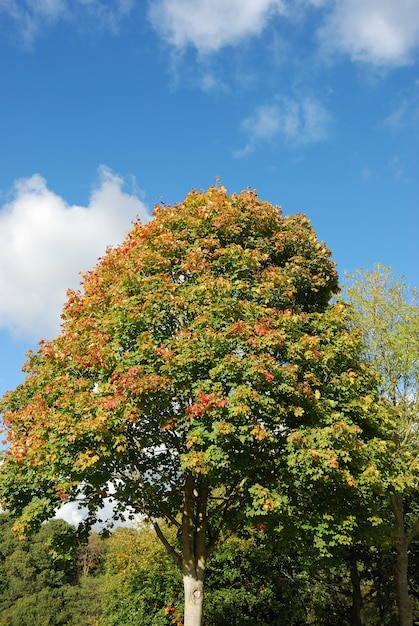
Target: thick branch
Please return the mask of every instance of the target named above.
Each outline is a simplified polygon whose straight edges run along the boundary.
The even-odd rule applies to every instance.
[[[194,537],[194,496],[195,480],[193,475],[189,472],[185,476],[184,495],[184,502],[182,518],[182,551],[184,564],[195,562],[195,555],[194,550],[195,546]]]
[[[176,562],[180,567],[182,562],[182,557],[173,547],[169,542],[156,521],[153,521],[153,526],[158,537],[164,546],[167,552]]]

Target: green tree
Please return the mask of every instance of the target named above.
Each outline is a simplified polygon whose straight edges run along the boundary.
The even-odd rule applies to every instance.
[[[347,291],[353,310],[355,321],[364,333],[366,357],[372,362],[380,377],[380,389],[386,411],[385,424],[385,437],[375,449],[377,487],[385,492],[393,515],[393,533],[396,556],[395,565],[396,596],[400,626],[413,626],[413,610],[412,599],[409,593],[408,560],[410,544],[419,534],[418,480],[419,476],[419,309],[419,293],[394,276],[390,268],[378,264],[372,272],[359,270],[353,275],[348,277]]]
[[[19,540],[12,531],[13,521],[7,514],[1,514],[0,519],[0,557],[1,561],[0,578],[0,624],[6,626],[22,626],[34,624],[56,626],[70,623],[71,611],[65,600],[65,590],[75,583],[75,562],[74,558],[76,546],[75,529],[62,520],[53,520],[46,524],[31,539]]]
[[[80,501],[89,508],[86,524],[95,520],[109,492],[116,502],[116,515],[127,510],[144,514],[153,522],[157,535],[182,569],[185,598],[184,623],[188,626],[201,625],[206,558],[227,535],[257,516],[292,509],[293,485],[316,490],[319,481],[335,495],[337,490],[354,491],[364,439],[369,437],[371,409],[370,378],[358,357],[360,340],[343,305],[330,303],[331,295],[338,290],[338,277],[327,246],[318,241],[309,221],[304,215],[284,217],[279,209],[259,199],[252,190],[228,196],[223,187],[190,193],[182,204],[155,208],[154,220],[146,225],[136,224],[120,247],[109,250],[94,270],[84,276],[83,292],[70,292],[63,314],[63,329],[55,340],[41,344],[38,352],[29,356],[26,381],[4,397],[1,406],[10,444],[0,472],[0,490],[6,506],[22,515],[16,528],[27,529],[51,515],[62,500]],[[354,514],[340,509],[316,521],[329,541],[348,541]],[[179,549],[162,530],[159,518],[179,529],[181,540]],[[305,484],[299,482],[299,468],[306,468],[311,477]]]
[[[86,571],[86,560],[91,571],[98,567],[101,552],[99,548],[97,535],[93,534],[89,541],[91,557],[86,558],[86,547],[79,544],[74,527],[60,519],[54,519],[43,525],[37,533],[28,538],[18,538],[13,531],[15,520],[3,512],[0,517],[0,626],[65,626],[95,624],[101,608],[101,580],[97,577],[83,575]]]

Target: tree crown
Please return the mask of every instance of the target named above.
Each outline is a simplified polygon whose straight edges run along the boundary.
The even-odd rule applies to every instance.
[[[51,515],[58,503],[67,498],[86,502],[93,520],[106,495],[113,494],[117,513],[129,507],[153,517],[164,517],[176,525],[184,496],[185,476],[192,476],[196,485],[205,483],[211,489],[213,518],[220,525],[256,511],[266,511],[284,501],[286,490],[268,491],[278,480],[278,472],[290,447],[305,455],[304,465],[317,466],[312,476],[353,486],[349,467],[351,459],[346,446],[352,446],[362,427],[368,433],[368,413],[372,404],[370,379],[359,357],[360,334],[350,325],[346,307],[329,301],[338,288],[337,273],[328,248],[318,240],[309,220],[302,215],[284,217],[279,208],[259,199],[253,190],[230,195],[221,187],[202,192],[192,191],[180,205],[157,207],[149,224],[136,223],[121,246],[109,250],[94,269],[84,276],[82,291],[71,291],[64,309],[62,333],[52,341],[42,342],[37,353],[29,355],[24,383],[4,397],[1,406],[10,444],[1,472],[0,489],[9,508],[23,513],[22,524]],[[321,454],[307,454],[307,446],[321,448]]]

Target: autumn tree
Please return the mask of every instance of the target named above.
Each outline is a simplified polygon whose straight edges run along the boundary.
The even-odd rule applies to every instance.
[[[135,527],[118,527],[106,541],[105,571],[103,589],[103,610],[100,622],[104,626],[169,626],[180,623],[182,607],[182,578],[181,573],[152,528],[147,522]],[[176,542],[176,529],[163,526],[164,533],[172,542]]]
[[[376,474],[376,483],[386,494],[393,517],[393,533],[396,556],[395,565],[396,595],[400,626],[414,626],[412,600],[409,593],[408,559],[411,542],[419,536],[419,508],[418,504],[419,454],[419,293],[393,274],[391,268],[378,265],[371,271],[358,270],[354,275],[348,276],[347,292],[352,306],[355,322],[363,329],[365,342],[365,355],[374,365],[380,377],[380,389],[386,411],[384,440],[375,448]]]
[[[288,512],[294,479],[304,467],[310,472],[309,488],[316,494],[317,479],[323,483],[325,505],[331,492],[336,502],[336,486],[343,486],[346,494],[357,489],[355,476],[371,416],[370,379],[359,357],[360,335],[350,324],[345,306],[329,302],[338,287],[338,277],[327,247],[319,241],[308,219],[302,215],[284,217],[279,208],[259,199],[253,190],[229,196],[221,186],[201,193],[193,190],[180,205],[156,207],[153,220],[145,226],[137,222],[121,246],[109,250],[94,269],[84,276],[82,291],[70,292],[64,309],[62,332],[55,340],[41,343],[39,351],[28,356],[26,381],[4,397],[1,405],[8,438],[8,450],[0,472],[0,490],[6,507],[21,515],[17,529],[23,530],[52,515],[61,501],[78,501],[88,507],[87,524],[96,519],[109,493],[116,503],[115,516],[127,510],[148,516],[165,548],[182,569],[185,595],[184,626],[201,625],[205,567],[208,555],[233,531],[272,511]],[[329,537],[348,539],[354,512],[335,507],[326,519]],[[178,529],[179,545],[166,535],[159,519]],[[334,521],[346,526],[346,533],[334,532]]]

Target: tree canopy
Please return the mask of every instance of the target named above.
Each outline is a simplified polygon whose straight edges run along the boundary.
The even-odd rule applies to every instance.
[[[290,512],[304,500],[304,494],[316,493],[325,507],[332,496],[336,506],[321,509],[315,522],[329,541],[348,542],[354,522],[349,494],[357,491],[364,461],[364,442],[372,433],[373,384],[366,364],[359,358],[361,335],[352,325],[345,305],[330,302],[338,287],[338,276],[328,248],[318,238],[305,215],[283,216],[280,209],[261,199],[251,190],[229,196],[222,186],[203,192],[192,191],[180,205],[156,207],[153,220],[145,225],[137,222],[122,244],[108,252],[84,278],[82,290],[69,292],[60,335],[52,341],[42,342],[37,352],[29,355],[26,381],[4,397],[1,405],[9,446],[0,473],[0,490],[6,506],[21,517],[15,528],[22,530],[52,515],[58,504],[69,499],[82,502],[89,508],[88,524],[96,518],[107,495],[114,497],[116,514],[128,510],[145,514],[154,524],[159,538],[181,566],[185,583],[185,624],[200,624],[205,558],[230,531],[272,511]],[[180,530],[180,546],[170,541],[158,524],[161,518]],[[339,489],[344,493],[342,508],[337,503]]]
[[[76,569],[75,565],[76,543],[75,529],[62,520],[56,519],[47,523],[29,540],[19,540],[12,531],[13,520],[3,512],[0,516],[0,626],[30,626],[34,624],[50,624],[56,626],[73,624],[74,606],[73,600],[80,588],[76,586]]]
[[[413,604],[409,594],[408,573],[408,558],[411,542],[419,536],[419,508],[418,504],[419,482],[419,293],[393,274],[392,269],[378,264],[373,270],[367,271],[358,270],[354,275],[348,277],[347,291],[352,308],[354,320],[363,331],[365,357],[370,360],[379,376],[379,386],[383,402],[383,438],[373,450],[372,460],[376,467],[376,482],[380,490],[386,494],[386,502],[390,505],[391,515],[384,510],[381,515],[391,522],[390,541],[394,544],[396,555],[395,565],[397,598],[400,626],[413,626]]]

